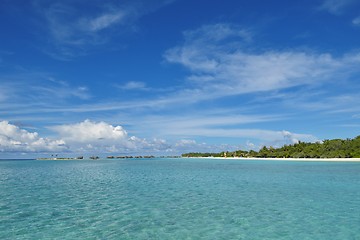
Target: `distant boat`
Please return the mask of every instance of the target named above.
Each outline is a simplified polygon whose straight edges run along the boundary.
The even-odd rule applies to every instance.
[[[90,159],[95,160],[99,159],[99,157],[97,156],[91,156]]]

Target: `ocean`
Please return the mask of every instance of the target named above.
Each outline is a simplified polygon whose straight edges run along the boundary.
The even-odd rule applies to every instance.
[[[340,162],[302,162],[205,159],[154,159],[48,161],[0,161],[0,239],[228,239],[343,239],[360,239],[360,163]]]

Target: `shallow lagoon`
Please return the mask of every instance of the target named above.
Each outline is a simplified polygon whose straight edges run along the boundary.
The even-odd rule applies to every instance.
[[[135,159],[130,160],[64,161],[0,161],[0,239],[360,239],[360,163],[263,161],[200,159]]]

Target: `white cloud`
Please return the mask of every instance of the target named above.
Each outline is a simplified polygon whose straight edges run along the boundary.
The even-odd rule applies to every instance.
[[[106,13],[100,16],[93,19],[87,20],[82,20],[82,23],[86,26],[84,27],[92,31],[99,31],[109,27],[115,24],[116,24],[120,23],[122,19],[126,16],[126,13],[122,11],[117,11],[119,12],[111,13]]]
[[[255,144],[250,141],[246,141],[246,149],[249,150],[255,150],[256,148],[256,151],[258,147],[255,145],[257,144]]]
[[[38,132],[29,132],[14,125],[6,121],[0,121],[0,152],[43,152],[66,151],[67,147],[64,140],[53,140],[46,138],[39,137]]]
[[[78,98],[84,100],[88,99],[92,96],[89,93],[88,88],[83,86],[77,87],[65,86],[67,87],[61,86],[44,86],[37,85],[29,87],[32,91],[31,95],[35,95],[35,92],[38,99],[41,98],[54,99],[52,100],[60,99],[71,98],[73,97]]]
[[[104,153],[136,153],[140,154],[149,153],[163,152],[173,148],[164,139],[154,139],[150,140],[138,138],[134,136],[129,137],[126,131],[120,126],[113,126],[104,122],[95,122],[88,120],[79,123],[55,126],[49,128],[58,133],[56,140],[40,137],[37,132],[29,132],[5,121],[0,121],[0,152],[29,153],[77,153],[90,154],[95,153],[99,154]]]
[[[356,3],[356,0],[325,0],[321,6],[320,7],[321,10],[325,10],[333,14],[337,14],[336,15],[343,13],[343,10],[347,7],[354,3]]]
[[[157,115],[155,116],[145,116],[138,120],[134,120],[133,123],[139,125],[138,130],[145,134],[151,135],[156,128],[156,133],[158,136],[165,137],[176,136],[177,138],[181,136],[185,137],[190,136],[192,137],[199,132],[199,136],[204,136],[203,134],[211,133],[214,129],[229,128],[229,127],[238,128],[246,124],[250,124],[275,121],[284,118],[276,115],[247,115],[235,114],[230,111],[219,110],[214,108],[209,111],[185,112],[181,114],[171,115],[167,114],[162,116]],[[146,125],[142,125],[141,122],[146,122]],[[221,135],[217,135],[217,137],[224,137]],[[201,132],[197,131],[201,129]]]
[[[210,25],[204,25],[199,28],[200,29],[186,31],[183,33],[186,41],[192,42],[198,40],[201,45],[204,39],[210,42],[220,42],[230,37],[238,39],[245,42],[251,42],[252,38],[252,33],[249,31],[239,27],[239,26],[229,24],[221,23]]]
[[[104,153],[108,152],[113,153],[129,153],[134,152],[141,153],[165,151],[171,147],[164,139],[151,139],[153,140],[142,139],[135,136],[129,136],[126,130],[121,126],[114,126],[105,122],[95,122],[88,120],[84,121],[79,123],[62,125],[50,127],[50,129],[58,133],[59,137],[68,143],[72,152],[91,152]]]
[[[127,15],[126,11],[122,9],[103,10],[103,12],[97,16],[91,15],[84,16],[84,12],[80,13],[79,9],[75,8],[74,6],[57,3],[47,8],[44,9],[45,16],[49,26],[52,36],[58,43],[71,45],[96,44],[103,42],[96,33],[99,31],[112,27],[122,22]]]
[[[191,73],[187,79],[193,86],[193,90],[185,90],[178,94],[182,94],[184,98],[189,95],[195,95],[199,100],[255,92],[278,90],[296,86],[311,85],[318,85],[331,80],[343,73],[360,72],[357,66],[360,62],[359,54],[350,54],[339,58],[335,58],[329,54],[325,53],[310,53],[294,51],[279,51],[275,50],[260,52],[249,52],[244,45],[246,42],[239,29],[233,26],[221,24],[220,26],[216,24],[199,28],[193,31],[188,31],[184,33],[184,43],[167,51],[164,56],[167,61],[171,63],[178,63],[189,69]]]
[[[144,90],[148,89],[146,87],[146,83],[137,81],[131,81],[121,86],[116,86],[119,88],[125,90]]]
[[[288,131],[282,131],[282,134],[284,138],[286,141],[291,143],[292,144],[298,143],[300,140],[297,138],[312,138],[312,136],[310,135],[305,135],[305,136],[302,134],[294,134]],[[314,139],[312,139],[310,140],[314,141]]]
[[[183,139],[170,143],[163,139],[155,138],[150,140],[133,136],[128,136],[127,132],[120,126],[114,126],[104,122],[95,122],[88,120],[79,123],[56,126],[50,128],[57,132],[60,138],[67,142],[70,147],[71,151],[76,152],[122,153],[138,153],[165,154],[166,152],[176,154],[191,151],[220,151],[232,149],[232,150],[239,149],[234,146],[226,145],[211,145],[203,143],[198,143],[194,140],[190,139]],[[193,136],[201,136],[220,137],[224,136],[237,137],[247,137],[265,139],[270,141],[281,139],[285,142],[291,137],[297,137],[303,140],[307,137],[310,139],[309,135],[293,134],[286,132],[286,138],[283,131],[275,132],[263,130],[227,130],[214,129],[212,130],[199,128],[188,128],[177,131],[173,130],[170,134],[175,134]]]
[[[57,132],[61,138],[68,142],[72,142],[89,143],[99,141],[117,141],[127,139],[127,132],[120,126],[113,126],[108,124],[104,122],[93,122],[89,120],[84,121],[79,123],[74,124],[62,125],[51,127],[51,129]]]
[[[0,90],[0,103],[3,102],[4,102],[9,99],[9,89],[7,87],[3,86],[2,87]]]
[[[41,47],[45,53],[58,60],[70,60],[78,56],[88,55],[92,48],[103,45],[110,41],[112,37],[114,37],[121,31],[110,31],[121,24],[125,25],[131,17],[131,13],[127,9],[116,6],[109,6],[109,4],[102,4],[98,6],[94,6],[94,3],[85,3],[89,6],[82,6],[83,3],[71,3],[61,2],[47,4],[44,2],[36,5],[38,12],[42,13],[46,27],[50,44],[45,44]],[[94,7],[93,11],[83,10]],[[103,31],[109,31],[109,34],[104,34]]]
[[[196,141],[195,140],[183,139],[179,141],[174,145],[177,146],[186,146],[191,145],[189,146],[196,145]]]
[[[69,60],[77,56],[81,56],[88,55],[91,49],[105,44],[112,41],[123,33],[129,31],[133,32],[136,19],[174,1],[159,0],[161,1],[144,1],[140,4],[135,1],[107,1],[97,2],[67,1],[46,3],[46,1],[37,1],[34,4],[38,12],[42,13],[50,39],[51,44],[43,46],[45,52],[51,56],[59,60]],[[117,41],[119,47],[122,44]]]
[[[230,128],[225,129],[223,128],[190,128],[184,129],[173,130],[172,134],[182,136],[189,136],[193,137],[195,136],[212,137],[216,138],[217,137],[237,138],[239,139],[243,138],[248,139],[255,139],[269,142],[276,141],[282,141],[288,143],[293,143],[299,140],[306,142],[312,142],[317,141],[316,137],[310,134],[305,134],[291,133],[287,131],[278,131],[258,129],[252,129]]]
[[[7,114],[3,115],[7,119],[6,115],[12,115],[12,113],[19,113],[24,114],[28,112],[38,111],[42,109],[55,109],[63,104],[68,100],[80,100],[84,101],[90,99],[91,95],[89,89],[85,86],[75,86],[65,81],[53,78],[49,73],[39,72],[32,72],[25,70],[19,72],[7,75],[0,75],[1,88],[0,91],[0,103],[2,104],[0,112],[5,110]]]
[[[310,142],[314,142],[319,141],[317,137],[310,134],[296,133],[284,130],[280,131],[279,130],[255,129],[247,128],[248,124],[261,123],[268,123],[274,121],[287,119],[285,116],[271,115],[239,115],[229,112],[212,109],[213,112],[200,111],[202,113],[186,113],[186,116],[170,116],[172,115],[146,117],[142,118],[140,122],[146,122],[146,125],[140,126],[138,130],[146,134],[153,134],[152,129],[157,129],[156,134],[159,136],[174,139],[184,139],[177,142],[173,145],[175,149],[191,149],[196,151],[196,149],[211,150],[211,147],[215,149],[219,149],[217,146],[198,144],[193,138],[200,138],[220,139],[227,138],[239,142],[246,140],[250,140],[253,142],[261,142],[268,145],[280,146],[284,144],[292,144],[299,141]],[[245,145],[237,149],[256,149],[256,145]],[[138,121],[133,124],[141,124]]]
[[[215,153],[225,151],[231,151],[240,149],[242,147],[226,144],[215,144],[199,143],[194,140],[190,139],[181,139],[175,143],[172,149],[172,152],[182,153],[193,152],[208,152]]]
[[[151,153],[158,152],[164,152],[168,151],[172,148],[171,145],[172,144],[167,143],[167,141],[163,139],[155,138],[151,140],[136,138],[138,137],[131,137],[130,140],[132,142],[133,146],[133,151],[144,152],[153,152]]]
[[[171,143],[163,139],[155,138],[151,140],[140,138],[133,136],[129,137],[126,131],[120,126],[114,126],[104,122],[93,122],[88,120],[79,123],[55,126],[50,128],[58,133],[57,139],[41,138],[37,132],[29,132],[5,121],[0,122],[0,152],[17,153],[51,153],[96,154],[111,153],[116,154],[120,153],[125,154],[149,154],[162,155],[167,153],[172,154],[177,154],[194,151],[211,152],[217,152],[231,150],[244,149],[241,145],[237,145],[221,144],[211,145],[204,143],[198,143],[192,139],[181,139]],[[199,128],[195,129],[185,129],[178,134],[180,135],[195,136],[248,138],[261,140],[267,145],[278,146],[295,143],[299,141],[309,141],[313,142],[318,140],[314,136],[305,134],[298,134],[287,131],[274,131],[254,129],[206,129]],[[248,141],[245,147],[245,149],[257,149],[256,145]]]
[[[353,19],[352,23],[354,24],[352,25],[359,26],[360,26],[360,16],[356,17],[355,19]]]

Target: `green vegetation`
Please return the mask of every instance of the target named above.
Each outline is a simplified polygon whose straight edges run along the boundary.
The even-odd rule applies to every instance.
[[[324,140],[323,142],[309,143],[301,142],[291,145],[285,145],[280,148],[264,147],[257,151],[249,150],[251,151],[244,151],[240,150],[232,152],[210,153],[188,153],[182,154],[182,157],[248,157],[271,158],[360,158],[360,136],[353,139],[341,140],[343,139]]]

